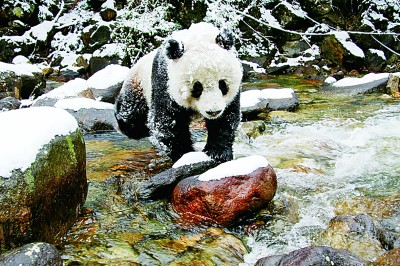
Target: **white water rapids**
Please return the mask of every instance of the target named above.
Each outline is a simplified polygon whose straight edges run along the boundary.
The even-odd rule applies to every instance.
[[[312,244],[312,238],[316,232],[326,229],[329,220],[335,216],[335,204],[340,201],[360,196],[390,196],[400,192],[400,105],[388,106],[376,112],[364,121],[332,119],[306,124],[297,123],[269,125],[266,131],[262,136],[250,141],[242,136],[234,147],[236,157],[259,154],[268,159],[276,171],[278,178],[278,190],[274,200],[288,201],[289,209],[294,213],[287,213],[275,217],[262,228],[249,236],[246,243],[252,251],[246,256],[244,265],[252,265],[261,257],[286,253]]]

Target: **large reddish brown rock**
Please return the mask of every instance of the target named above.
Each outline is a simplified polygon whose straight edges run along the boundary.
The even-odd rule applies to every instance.
[[[250,156],[222,164],[210,170],[199,176],[193,176],[185,179],[178,183],[174,190],[172,197],[172,204],[174,209],[182,218],[184,223],[195,224],[203,223],[206,224],[217,224],[225,226],[231,224],[244,215],[250,212],[260,209],[273,199],[277,188],[277,180],[275,172],[266,159],[260,156]]]

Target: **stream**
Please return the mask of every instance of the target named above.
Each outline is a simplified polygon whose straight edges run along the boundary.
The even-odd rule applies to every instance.
[[[378,94],[348,96],[334,94],[323,90],[318,82],[301,79],[297,77],[269,77],[269,79],[244,84],[243,88],[292,87],[300,98],[300,106],[296,112],[276,111],[261,115],[258,121],[245,123],[254,128],[252,135],[240,129],[234,145],[235,158],[257,154],[264,156],[275,170],[278,178],[278,189],[273,201],[261,211],[228,228],[194,226],[189,228],[180,224],[177,216],[171,209],[167,199],[139,201],[135,196],[131,180],[140,180],[170,167],[170,163],[160,156],[147,139],[131,140],[116,132],[108,132],[86,135],[87,167],[89,190],[84,212],[64,240],[63,259],[66,265],[139,265],[253,265],[261,257],[280,254],[311,245],[325,243],[320,235],[327,228],[329,220],[336,215],[366,213],[376,221],[392,225],[397,233],[399,221],[392,217],[400,208],[400,102],[386,95]],[[193,130],[196,142],[194,147],[199,150],[205,145],[206,133],[200,126]]]

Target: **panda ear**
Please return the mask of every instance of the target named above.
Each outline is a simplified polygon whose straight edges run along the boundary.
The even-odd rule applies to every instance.
[[[184,51],[184,47],[183,43],[173,39],[171,39],[167,41],[165,49],[166,53],[166,56],[170,59],[177,59],[181,57],[183,55]]]
[[[216,38],[216,43],[219,45],[223,48],[229,50],[234,46],[235,42],[234,34],[233,33],[230,29],[226,28],[225,28],[220,31]]]

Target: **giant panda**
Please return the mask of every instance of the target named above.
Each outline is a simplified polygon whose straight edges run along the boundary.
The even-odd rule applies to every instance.
[[[170,158],[174,161],[178,160],[182,155],[193,150],[189,126],[193,114],[198,113],[204,117],[208,134],[206,144],[203,151],[214,160],[222,162],[234,159],[232,148],[236,130],[240,121],[240,91],[242,75],[242,68],[234,46],[234,38],[232,32],[227,29],[220,30],[212,25],[204,22],[191,25],[189,29],[177,31],[167,38],[159,48],[139,59],[130,71],[116,100],[115,107],[115,114],[120,130],[129,137],[136,139],[151,135],[156,141],[158,147],[165,151]]]

